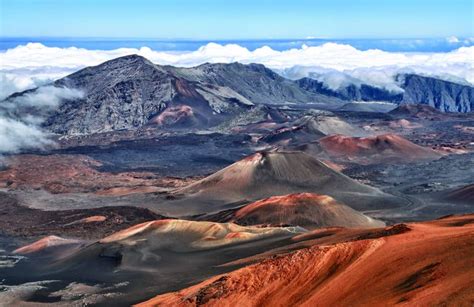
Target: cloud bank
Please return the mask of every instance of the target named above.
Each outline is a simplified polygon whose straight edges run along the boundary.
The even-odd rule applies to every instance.
[[[3,63],[0,66],[0,100],[4,99],[9,95],[13,93],[22,91],[51,83],[51,82],[75,71],[73,68],[67,68],[43,66],[35,68],[30,67],[7,70],[2,69]]]
[[[399,72],[411,72],[474,84],[474,46],[464,47],[445,53],[412,53],[388,52],[375,49],[361,51],[349,45],[329,43],[319,46],[309,47],[304,45],[300,48],[281,51],[274,50],[269,47],[262,47],[252,51],[237,44],[222,45],[213,43],[207,44],[194,51],[185,52],[155,51],[147,47],[137,48],[122,48],[111,50],[91,50],[73,47],[66,48],[48,47],[38,43],[29,43],[0,53],[0,80],[4,80],[0,94],[4,97],[12,92],[32,87],[66,75],[86,66],[96,65],[111,59],[130,54],[139,54],[157,64],[189,67],[208,62],[214,63],[218,62],[225,63],[237,61],[243,63],[260,63],[278,71],[287,77],[296,78],[307,76],[320,77],[331,89],[340,84],[357,80],[378,86],[396,89],[396,85],[392,77]],[[331,72],[332,76],[322,77],[322,72]],[[454,42],[454,37],[448,39]],[[339,78],[339,82],[334,81]]]
[[[83,97],[83,93],[76,89],[62,88],[50,86],[43,86],[34,92],[25,94],[25,95],[3,101],[0,105],[0,155],[10,153],[15,153],[25,149],[36,148],[41,148],[47,145],[51,145],[50,135],[39,127],[43,121],[46,114],[57,107],[63,99],[73,99]]]
[[[46,145],[52,144],[47,134],[33,124],[29,124],[9,118],[0,117],[0,159],[2,154],[13,153],[18,152],[23,149],[36,148],[41,148]]]

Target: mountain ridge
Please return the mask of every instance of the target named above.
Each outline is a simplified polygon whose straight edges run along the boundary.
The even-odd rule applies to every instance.
[[[415,74],[399,74],[395,78],[403,92],[396,92],[366,84],[351,84],[335,90],[329,88],[322,82],[316,79],[306,77],[296,80],[299,85],[309,91],[336,97],[340,99],[354,101],[381,101],[399,104],[414,104],[427,105],[443,112],[456,112],[465,113],[474,111],[474,87],[432,77]]]
[[[221,63],[212,64],[208,63],[189,68],[157,65],[139,55],[129,55],[107,61],[99,65],[82,69],[50,84],[53,87],[78,89],[84,92],[83,97],[63,98],[57,109],[48,112],[42,126],[55,134],[89,134],[119,130],[128,130],[150,125],[176,129],[207,129],[228,121],[258,105],[278,106],[296,103],[320,103],[332,106],[342,105],[349,100],[383,100],[397,103],[429,105],[439,110],[449,112],[469,112],[474,110],[474,88],[468,86],[417,75],[404,75],[403,83],[404,93],[394,93],[364,84],[360,86],[352,85],[336,91],[326,88],[322,82],[308,78],[304,78],[296,81],[287,79],[261,64]],[[12,101],[26,94],[34,95],[37,89],[13,94],[6,99]]]

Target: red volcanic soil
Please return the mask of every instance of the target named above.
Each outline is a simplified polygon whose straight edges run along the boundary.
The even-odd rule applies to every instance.
[[[340,243],[335,242],[327,245],[316,245],[281,256],[267,259],[224,275],[219,275],[184,290],[160,295],[137,306],[297,306],[390,306],[398,304],[403,305],[431,306],[435,305],[450,306],[472,306],[474,302],[474,214],[458,217],[451,217],[430,222],[399,225],[400,231],[373,229],[363,237]],[[343,230],[333,236],[342,237]]]
[[[181,186],[186,183],[174,178],[157,178],[154,174],[148,173],[123,173],[115,174],[104,172],[97,170],[101,163],[89,157],[82,155],[48,155],[44,156],[36,155],[19,155],[11,158],[8,162],[6,170],[0,172],[0,187],[17,188],[30,188],[37,189],[42,188],[52,193],[89,192],[94,192],[105,195],[118,195],[118,196],[137,193],[155,192],[161,188],[172,188]]]
[[[153,118],[150,122],[160,125],[166,125],[173,124],[184,121],[194,116],[193,110],[190,106],[184,105],[173,107],[168,108],[157,116]]]
[[[48,248],[61,246],[66,245],[76,244],[81,241],[71,239],[67,239],[56,236],[48,236],[41,239],[23,247],[17,249],[12,253],[21,254],[28,254],[37,253],[42,251]]]
[[[373,219],[360,213],[345,205],[338,202],[330,196],[310,193],[299,193],[272,197],[255,202],[245,206],[234,213],[230,221],[242,225],[257,225],[261,224],[270,225],[289,225],[300,226],[306,228],[330,227],[334,226],[364,228],[377,227],[381,227],[385,225],[384,223]]]
[[[96,215],[94,216],[90,216],[79,220],[72,223],[87,223],[104,222],[107,218],[107,217],[100,215]]]
[[[87,209],[62,210],[56,211],[47,211],[30,208],[23,206],[13,197],[4,192],[0,192],[0,233],[4,235],[18,237],[24,237],[30,239],[35,239],[49,235],[53,235],[61,237],[89,239],[97,239],[142,222],[165,218],[145,208],[118,206]]]
[[[195,98],[197,99],[202,97],[199,94],[195,89],[187,80],[183,79],[176,79],[174,83],[177,92],[181,95],[185,97],[191,98]]]
[[[431,160],[441,158],[440,154],[431,149],[420,146],[413,143],[400,136],[392,134],[385,134],[371,137],[352,137],[340,135],[333,135],[320,139],[319,143],[324,151],[331,157],[357,163],[364,164],[392,162],[411,162],[425,160]]]
[[[474,184],[470,184],[470,185],[465,186],[450,192],[446,195],[445,199],[452,201],[459,202],[474,204]]]

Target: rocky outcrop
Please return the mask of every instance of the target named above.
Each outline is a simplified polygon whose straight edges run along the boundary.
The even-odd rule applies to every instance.
[[[430,77],[427,77],[411,74],[397,76],[400,83],[401,81],[401,86],[404,90],[403,96],[401,102],[408,104],[419,104],[428,105],[444,112],[470,112],[474,110],[474,88],[471,86],[463,85]]]
[[[314,92],[308,91],[293,81],[285,78],[279,75],[273,71],[260,64],[249,64],[247,65],[235,62],[228,64],[212,64],[208,63],[192,68],[174,68],[177,74],[186,79],[194,81],[215,84],[233,89],[254,103],[259,104],[279,104],[309,102],[316,102],[341,103],[338,99],[328,96],[324,93]]]
[[[137,128],[148,124],[189,128],[193,127],[212,126],[234,114],[239,113],[251,107],[253,103],[230,88],[214,85],[191,81],[176,75],[173,68],[156,65],[144,58],[136,55],[131,55],[109,61],[95,67],[86,68],[55,82],[55,86],[81,89],[85,94],[82,99],[64,101],[57,110],[49,116],[44,125],[52,131],[61,134],[83,134],[116,130]]]
[[[303,89],[314,93],[318,93],[339,98],[344,100],[359,101],[383,101],[402,104],[416,104],[427,105],[443,112],[470,112],[474,110],[474,87],[455,83],[431,77],[427,77],[414,74],[403,74],[396,76],[396,80],[403,92],[393,92],[385,89],[363,84],[357,85],[353,84],[340,88],[336,90],[330,89],[322,82],[309,78],[303,78],[296,81]]]

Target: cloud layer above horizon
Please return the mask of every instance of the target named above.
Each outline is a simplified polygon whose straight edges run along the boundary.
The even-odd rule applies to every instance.
[[[290,78],[298,78],[309,76],[322,80],[329,88],[336,88],[348,82],[361,82],[396,90],[396,86],[393,76],[401,72],[412,72],[458,82],[474,84],[474,46],[462,47],[453,51],[444,53],[412,53],[390,52],[375,49],[362,51],[349,45],[330,43],[312,47],[304,46],[302,48],[277,51],[267,47],[262,47],[252,51],[237,44],[222,45],[213,43],[207,44],[194,51],[185,52],[155,51],[147,47],[138,48],[122,48],[111,50],[91,50],[73,47],[66,48],[48,47],[38,43],[30,43],[0,52],[0,99],[12,93],[48,83],[84,67],[96,65],[111,59],[130,54],[139,54],[157,64],[190,67],[207,62],[216,63],[225,63],[234,62],[263,64]]]

